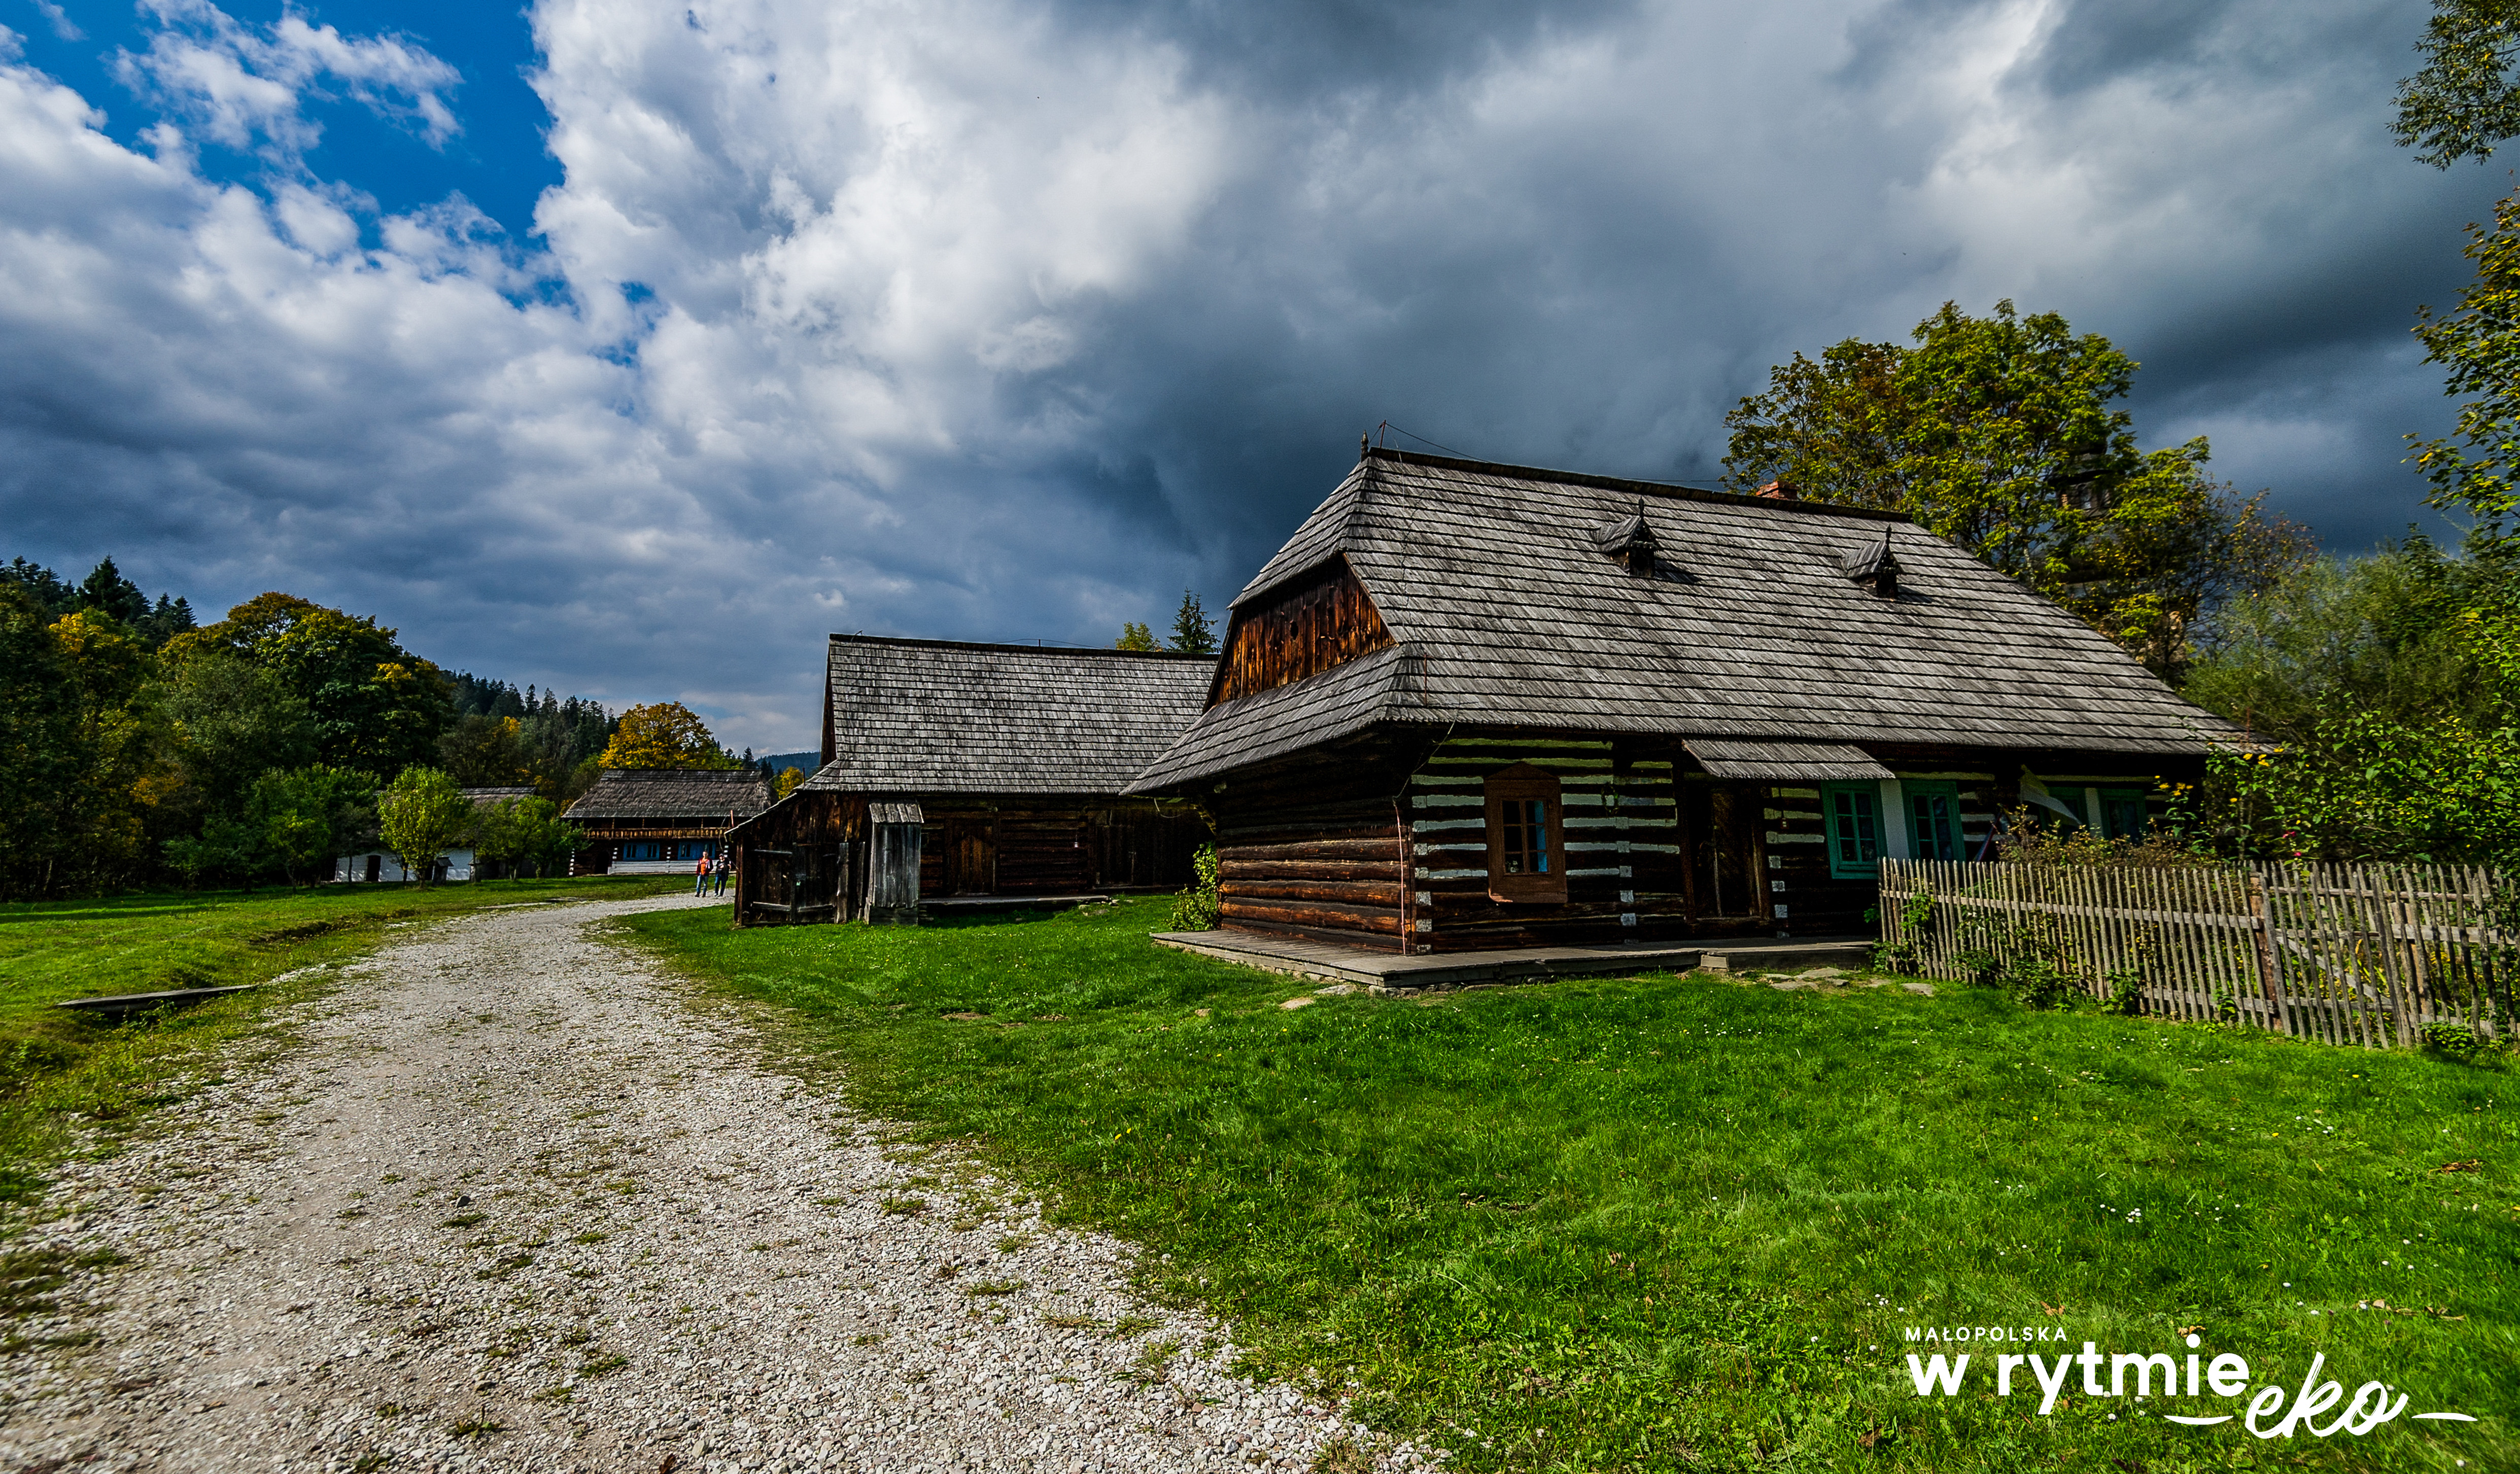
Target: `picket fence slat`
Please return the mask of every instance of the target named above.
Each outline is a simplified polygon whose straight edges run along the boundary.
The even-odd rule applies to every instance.
[[[2125,985],[2145,1014],[2190,1021],[2231,1020],[2338,1046],[2409,1049],[2436,1023],[2459,1023],[2489,1037],[2509,1037],[2516,1025],[2513,991],[2520,969],[2520,935],[2504,878],[2483,868],[2439,866],[2275,866],[2160,869],[2026,865],[2000,862],[1884,860],[1878,879],[1882,939],[1920,976],[1965,981],[1996,977],[2035,960],[2091,995],[2107,1000]]]

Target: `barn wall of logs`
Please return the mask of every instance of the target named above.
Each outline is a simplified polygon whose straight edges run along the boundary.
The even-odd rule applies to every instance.
[[[921,795],[925,824],[921,881],[922,896],[1054,895],[1135,889],[1180,889],[1193,881],[1193,854],[1209,837],[1204,821],[1185,805],[1114,798],[1064,806],[1020,799],[996,800],[957,795]]]

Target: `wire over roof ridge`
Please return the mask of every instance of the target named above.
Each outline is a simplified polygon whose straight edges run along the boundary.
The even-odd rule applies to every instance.
[[[1056,654],[1110,657],[1214,661],[1219,657],[1215,653],[1201,654],[1168,649],[1133,650],[1102,647],[968,642],[922,638],[883,637],[833,633],[828,638],[832,644],[1018,653],[1032,655]]]
[[[1882,522],[1912,523],[1912,518],[1904,513],[1827,503],[1778,499],[1589,473],[1447,457],[1374,446],[1368,451],[1368,459],[1447,469],[1654,496],[1670,500],[1757,508]]]

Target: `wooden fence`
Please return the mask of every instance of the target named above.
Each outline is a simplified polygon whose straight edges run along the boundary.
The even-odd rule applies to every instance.
[[[2412,1048],[2426,1024],[2456,1021],[2486,1036],[2511,1038],[2520,974],[2520,929],[2513,929],[2510,890],[2495,873],[2479,868],[2433,866],[2272,867],[2168,870],[1883,860],[1879,879],[1882,937],[1907,971],[1951,980],[2049,978],[2103,999],[2120,998],[2149,1016],[2240,1022],[2334,1044]]]

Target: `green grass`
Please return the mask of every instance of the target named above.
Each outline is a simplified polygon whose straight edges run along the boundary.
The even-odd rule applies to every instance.
[[[1280,1009],[1311,986],[1152,947],[1161,900],[1101,912],[903,929],[829,926],[730,931],[720,912],[649,915],[631,929],[732,993],[776,1004],[789,1045],[841,1066],[856,1103],[973,1149],[1049,1195],[1060,1213],[1142,1242],[1157,1289],[1230,1316],[1260,1371],[1361,1387],[1357,1411],[1383,1430],[1448,1443],[1464,1468],[2101,1469],[2517,1467],[2520,1228],[2510,1072],[2116,1017],[2027,1013],[1988,991],[1791,993],[1706,976],[1567,982],[1412,1001],[1349,996]],[[2250,1363],[2249,1387],[2299,1384],[2314,1353],[2350,1397],[2365,1379],[2398,1384],[2413,1411],[2466,1411],[2480,1423],[2393,1421],[2368,1435],[2260,1441],[2239,1426],[2170,1428],[2158,1414],[2242,1412],[2248,1401],[2090,1399],[2075,1380],[2048,1417],[2025,1366],[2009,1400],[1991,1395],[1997,1352],[2178,1352],[2187,1327]],[[1905,1326],[2053,1326],[2064,1343],[1911,1347]],[[1910,1350],[1973,1354],[1961,1396],[1919,1398],[1905,1366]]]
[[[214,1066],[220,1050],[264,1028],[269,1017],[332,985],[325,964],[348,960],[398,934],[391,928],[511,903],[624,898],[689,888],[672,877],[588,877],[540,881],[496,881],[433,886],[365,885],[234,893],[143,895],[78,902],[0,905],[0,1199],[28,1199],[40,1190],[43,1170],[89,1126],[123,1131],[173,1097],[181,1075]],[[53,1005],[76,998],[268,982],[293,972],[278,985],[119,1022]]]

